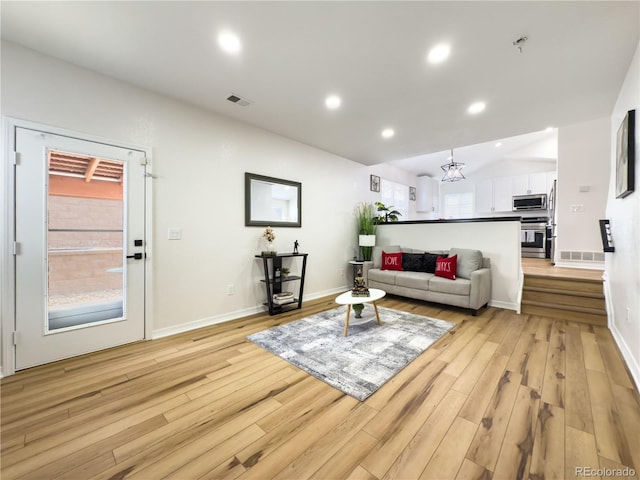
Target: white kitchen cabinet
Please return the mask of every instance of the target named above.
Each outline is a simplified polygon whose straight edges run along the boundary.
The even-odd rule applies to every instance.
[[[426,176],[417,177],[416,198],[417,203],[416,207],[416,211],[420,213],[436,213],[438,210],[439,182],[437,179]]]
[[[527,191],[529,190],[529,174],[522,174],[511,177],[512,181],[512,195],[528,195]]]
[[[503,177],[496,177],[478,181],[475,188],[475,207],[476,213],[487,213],[512,212],[512,197],[516,195],[523,195],[549,193],[554,180],[556,177],[556,172],[540,172],[538,173],[526,174]]]
[[[498,177],[493,179],[493,204],[494,212],[512,212],[512,182],[510,177]]]
[[[477,213],[493,213],[493,180],[491,179],[486,180],[478,181],[475,186],[475,197],[476,203],[475,208]]]
[[[531,194],[539,194],[548,193],[549,189],[547,185],[547,172],[540,172],[540,173],[529,174],[529,189]]]
[[[511,177],[497,177],[492,179],[482,180],[476,183],[476,213],[510,212],[512,208]]]
[[[548,172],[540,172],[536,173],[519,175],[511,177],[512,179],[512,195],[523,195],[549,193],[550,185],[548,183]]]

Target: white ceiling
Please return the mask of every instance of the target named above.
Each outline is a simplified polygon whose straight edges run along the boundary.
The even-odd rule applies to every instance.
[[[1,2],[2,38],[102,73],[199,106],[368,165],[391,162],[417,173],[438,175],[447,155],[426,155],[456,148],[456,161],[464,161],[462,147],[487,142],[492,149],[495,140],[594,119],[610,114],[639,39],[639,1],[499,2],[401,2],[397,1],[313,2],[111,2]],[[225,28],[238,34],[243,51],[235,58],[220,51],[215,36]],[[451,44],[451,58],[438,66],[431,65],[424,60],[429,49],[440,41]],[[342,108],[331,112],[324,107],[324,99],[330,92],[342,96]],[[465,109],[477,99],[488,103],[485,112],[472,117]],[[243,108],[225,100],[233,92],[254,102]],[[525,34],[528,38],[521,54],[511,43]],[[397,133],[392,139],[383,140],[379,132],[389,126]]]
[[[462,171],[465,176],[475,173],[484,168],[489,168],[494,164],[503,170],[509,163],[515,171],[527,161],[530,169],[533,163],[544,163],[543,169],[550,170],[556,170],[557,153],[558,145],[556,128],[546,129],[545,130],[487,142],[480,143],[453,149],[396,160],[387,163],[420,176],[424,175],[441,179],[444,173],[440,166],[449,163],[452,153],[454,161],[465,164]]]

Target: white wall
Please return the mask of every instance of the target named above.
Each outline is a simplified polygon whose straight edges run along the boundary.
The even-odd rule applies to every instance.
[[[605,254],[606,293],[609,307],[609,321],[611,330],[624,356],[635,379],[636,385],[640,385],[640,303],[639,299],[640,283],[640,115],[640,42],[639,44],[616,103],[611,119],[610,137],[611,145],[609,154],[611,174],[608,186],[608,197],[605,216],[610,220],[615,252]],[[615,199],[616,132],[627,111],[636,109],[635,154],[636,163],[635,178],[635,192],[623,199]]]
[[[466,248],[482,250],[484,256],[491,258],[492,281],[491,306],[519,311],[519,295],[522,280],[520,238],[520,220],[512,221],[478,222],[442,222],[418,224],[407,224],[379,225],[376,237],[376,245],[399,245],[409,248],[431,250],[448,250],[452,248]]]
[[[262,250],[261,228],[244,226],[244,171],[302,182],[302,228],[276,228],[276,246],[281,251],[291,251],[294,240],[300,241],[300,251],[309,253],[305,291],[307,298],[341,290],[350,281],[351,272],[347,263],[356,253],[354,207],[357,202],[369,199],[369,169],[357,163],[206,111],[132,86],[4,41],[2,47],[2,115],[9,116],[141,146],[151,146],[153,173],[157,176],[153,185],[153,312],[152,327],[155,334],[165,334],[206,323],[251,313],[264,301],[264,287],[259,282],[261,264],[253,256]],[[167,241],[167,230],[171,227],[182,227],[182,241]],[[228,284],[235,284],[235,295],[227,295]]]
[[[386,164],[379,164],[370,167],[369,169],[370,173],[378,176],[382,179],[384,179],[410,187],[416,187],[417,183],[417,176],[413,174],[394,166]],[[419,214],[416,213],[417,202],[409,200],[409,210],[407,218],[401,217],[398,219],[403,220],[413,220],[417,219]],[[381,201],[381,194],[379,193],[370,192],[366,200],[370,202]]]
[[[470,174],[468,180],[475,184],[476,181],[485,179],[498,177],[513,176],[543,172],[555,171],[557,167],[557,161],[553,159],[538,159],[534,160],[522,159],[501,159],[488,165],[480,171],[474,172]]]
[[[557,233],[555,256],[556,266],[579,266],[572,263],[563,263],[560,259],[560,251],[574,251],[603,252],[598,220],[604,218],[609,186],[611,141],[610,137],[611,119],[606,117],[583,123],[559,128],[558,136]],[[581,185],[589,188],[589,192],[580,192]],[[577,206],[583,211],[572,211],[572,206]]]

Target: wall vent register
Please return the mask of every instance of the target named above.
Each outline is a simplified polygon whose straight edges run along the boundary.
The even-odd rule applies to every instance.
[[[253,102],[247,99],[235,94],[231,94],[231,95],[227,97],[227,100],[237,105],[245,107],[251,105]]]

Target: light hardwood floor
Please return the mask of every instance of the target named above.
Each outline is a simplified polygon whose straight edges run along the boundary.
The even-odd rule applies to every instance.
[[[497,479],[559,479],[576,477],[576,468],[640,468],[640,399],[608,329],[489,308],[472,317],[461,310],[388,296],[380,305],[456,322],[458,326],[364,402],[358,402],[245,340],[246,335],[335,306],[332,297],[307,303],[301,310],[279,316],[258,315],[168,338],[121,347],[24,371],[2,380],[2,479],[197,479]]]
[[[588,269],[578,268],[560,267],[552,265],[550,260],[546,259],[530,258],[522,258],[521,261],[524,274],[542,275],[554,277],[580,279],[595,280],[602,280],[603,270],[599,269]]]

